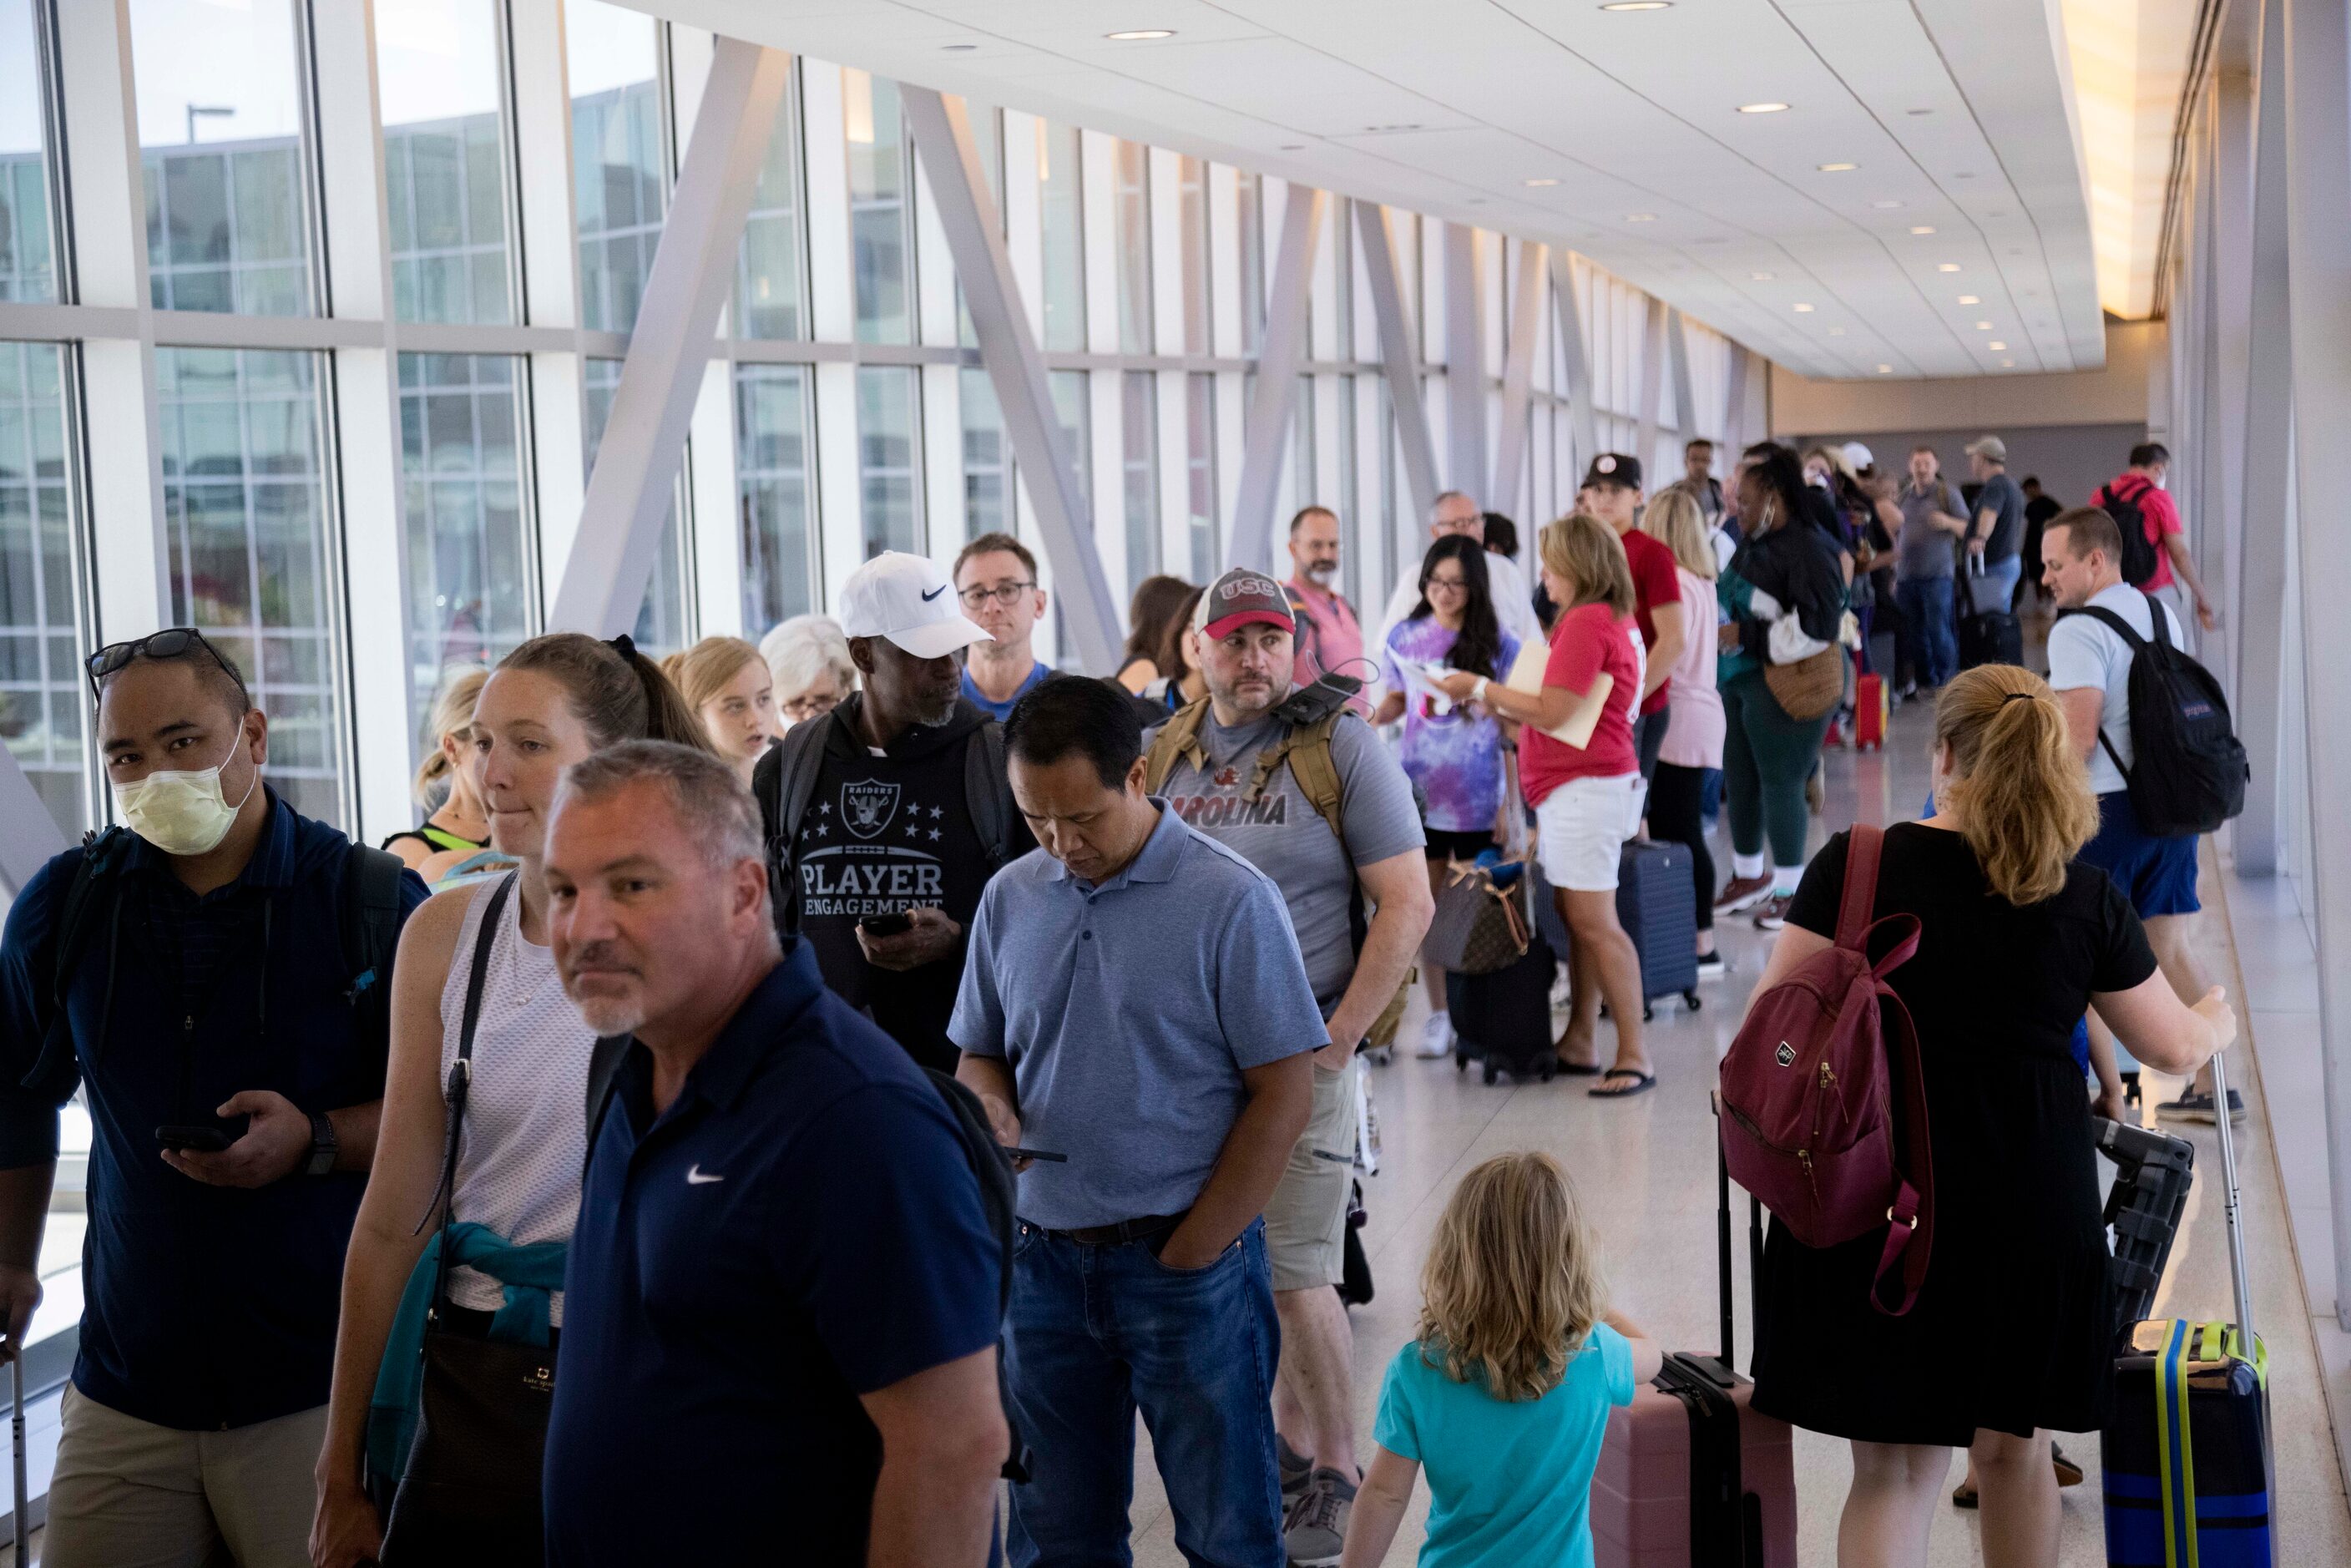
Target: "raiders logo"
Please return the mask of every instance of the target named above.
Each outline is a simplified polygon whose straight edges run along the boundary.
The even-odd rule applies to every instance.
[[[886,830],[893,817],[900,797],[900,784],[870,779],[844,784],[841,790],[841,804],[844,824],[856,838],[872,840]]]
[[[1792,1066],[1796,1060],[1796,1053],[1790,1043],[1783,1040],[1779,1046],[1775,1054],[1775,1059],[1780,1066],[1785,1068]]]

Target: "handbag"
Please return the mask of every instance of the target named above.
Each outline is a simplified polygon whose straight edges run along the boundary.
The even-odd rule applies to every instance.
[[[1839,647],[1833,645],[1788,664],[1765,664],[1762,673],[1769,691],[1790,718],[1802,723],[1823,716],[1835,708],[1843,697],[1844,655]]]
[[[1447,970],[1469,975],[1489,974],[1507,967],[1524,955],[1530,941],[1529,925],[1522,907],[1523,875],[1506,888],[1498,888],[1488,868],[1456,863],[1449,868],[1449,880],[1437,895],[1436,910],[1423,944],[1429,961]]]
[[[461,1563],[534,1563],[543,1560],[541,1473],[553,1389],[555,1356],[551,1347],[478,1337],[453,1330],[447,1319],[455,1176],[470,1081],[475,1036],[491,946],[516,878],[510,873],[493,893],[475,936],[457,1055],[447,1083],[448,1133],[436,1205],[442,1211],[436,1273],[423,1342],[422,1389],[417,1424],[391,1507],[378,1559],[384,1568],[445,1568]]]

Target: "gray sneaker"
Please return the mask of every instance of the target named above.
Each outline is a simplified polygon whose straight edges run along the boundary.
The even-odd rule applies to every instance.
[[[1339,1563],[1349,1520],[1359,1484],[1325,1467],[1314,1469],[1305,1490],[1291,1506],[1285,1523],[1284,1544],[1290,1568],[1331,1568]]]
[[[1286,1512],[1306,1490],[1314,1469],[1311,1458],[1299,1455],[1277,1432],[1277,1458],[1280,1489]]]

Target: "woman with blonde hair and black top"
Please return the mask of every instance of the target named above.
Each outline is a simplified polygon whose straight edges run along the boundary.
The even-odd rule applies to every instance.
[[[564,992],[549,946],[549,896],[542,864],[546,817],[567,767],[625,739],[659,738],[712,750],[696,715],[631,641],[558,632],[529,640],[504,658],[481,689],[470,733],[495,846],[518,862],[517,870],[428,900],[404,927],[392,978],[391,1049],[379,1142],[347,1257],[326,1442],[316,1466],[319,1500],[310,1545],[316,1568],[356,1568],[360,1563],[502,1564],[539,1562],[540,1506],[535,1480],[495,1525],[471,1524],[452,1540],[428,1487],[403,1483],[429,1445],[410,1448],[428,1311],[434,1334],[551,1347],[560,1323],[562,1258],[577,1216],[586,1152],[584,1107],[592,1035]],[[444,1162],[455,1149],[455,1180],[443,1191]]]
[[[450,670],[435,697],[430,719],[435,747],[421,761],[412,783],[412,797],[426,815],[417,828],[398,832],[384,840],[381,847],[394,853],[430,885],[444,870],[486,848],[489,836],[487,815],[474,772],[470,728],[478,696],[489,673],[478,665]]]
[[[747,789],[758,760],[778,736],[773,674],[758,648],[739,637],[713,635],[663,661],[662,671],[698,718],[715,750],[727,759]]]
[[[2217,986],[2192,1009],[2181,1003],[2159,972],[2137,917],[2105,873],[2074,859],[2097,827],[2097,808],[2055,697],[2043,678],[2014,665],[1985,665],[1955,678],[1937,703],[1932,757],[1935,815],[1886,830],[1871,918],[1913,915],[1922,926],[1917,952],[1888,977],[1917,1026],[1930,1145],[1936,1224],[1931,1267],[1907,1315],[1887,1315],[1869,1299],[1886,1236],[1876,1231],[1833,1249],[1807,1249],[1774,1222],[1759,1276],[1754,1408],[1852,1443],[1855,1475],[1839,1531],[1840,1564],[1921,1564],[1953,1448],[1969,1448],[1979,1478],[1983,1560],[1992,1568],[2048,1564],[2058,1558],[2059,1505],[2050,1432],[2099,1430],[2110,1406],[2116,1318],[2088,1101],[2070,1044],[2075,1023],[2090,1007],[2144,1062],[2184,1075],[2235,1038],[2236,1019]],[[1850,835],[1838,834],[1808,867],[1756,994],[1767,991],[1834,941]]]

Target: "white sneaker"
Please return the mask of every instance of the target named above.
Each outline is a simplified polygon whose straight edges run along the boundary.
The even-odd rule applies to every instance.
[[[1443,1058],[1453,1054],[1456,1037],[1447,1012],[1436,1012],[1426,1020],[1416,1055],[1423,1059]]]

